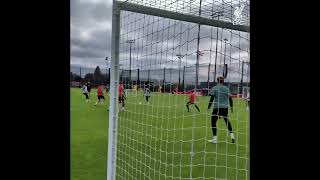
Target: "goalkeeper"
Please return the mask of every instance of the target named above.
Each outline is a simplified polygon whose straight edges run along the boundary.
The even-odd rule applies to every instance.
[[[212,143],[217,143],[217,129],[216,124],[219,117],[223,117],[226,124],[231,137],[232,143],[236,142],[235,141],[235,138],[233,133],[232,126],[229,120],[228,116],[228,112],[229,104],[231,108],[231,112],[233,112],[233,102],[231,97],[229,88],[223,85],[224,81],[224,77],[218,77],[217,80],[218,84],[214,87],[212,89],[210,93],[209,94],[211,97],[208,106],[208,112],[211,107],[212,103],[214,104],[214,107],[211,118],[212,127],[213,135],[213,139],[208,141]]]

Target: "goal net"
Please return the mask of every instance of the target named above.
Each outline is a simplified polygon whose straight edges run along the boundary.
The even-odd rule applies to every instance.
[[[248,93],[250,85],[250,59],[249,54],[250,46],[249,17],[250,1],[237,0],[127,0],[114,2],[114,11],[120,12],[119,18],[113,17],[113,26],[119,22],[118,36],[112,41],[119,44],[118,51],[113,50],[111,80],[114,98],[110,98],[110,108],[117,104],[121,108],[122,104],[118,103],[118,81],[127,89],[124,110],[115,111],[109,110],[109,134],[108,179],[114,179],[193,179],[249,179],[249,113],[246,109],[246,103],[241,94]],[[218,139],[216,144],[207,141],[214,139],[211,124],[211,115],[213,107],[207,112],[210,97],[208,95],[213,87],[217,85],[217,77],[225,77],[224,85],[229,88],[233,101],[233,112],[229,112],[228,117],[232,126],[235,139],[233,143],[223,118],[219,118],[217,122]],[[196,102],[187,106],[192,90],[197,95]],[[113,44],[113,49],[118,46]],[[200,111],[196,108],[195,103]]]

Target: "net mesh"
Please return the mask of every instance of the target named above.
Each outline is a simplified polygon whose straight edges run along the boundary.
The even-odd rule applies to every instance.
[[[234,179],[248,179],[249,169],[249,114],[246,108],[246,102],[241,96],[243,89],[250,86],[250,62],[249,51],[250,37],[249,33],[203,25],[143,14],[125,11],[121,11],[120,30],[120,52],[119,56],[120,68],[120,80],[126,89],[132,89],[137,86],[139,91],[128,91],[124,111],[119,111],[118,122],[117,161],[117,179]],[[198,1],[174,0],[140,1],[133,0],[128,2],[185,14],[189,14],[232,23],[235,8],[244,3],[244,8],[242,14],[242,24],[249,26],[249,1]],[[210,112],[206,112],[210,97],[206,96],[215,83],[218,76],[226,76],[225,84],[234,96],[234,112],[229,114],[229,118],[234,130],[236,143],[231,142],[229,133],[223,120],[218,120],[218,144],[213,144],[208,142],[212,137]],[[190,104],[190,112],[187,111],[186,104],[189,100],[187,92],[195,88],[197,92],[197,102],[200,112]],[[147,86],[151,90],[151,97],[147,100],[144,91]]]

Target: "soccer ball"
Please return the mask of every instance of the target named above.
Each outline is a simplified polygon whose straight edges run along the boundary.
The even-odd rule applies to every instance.
[[[140,105],[143,103],[139,102]]]

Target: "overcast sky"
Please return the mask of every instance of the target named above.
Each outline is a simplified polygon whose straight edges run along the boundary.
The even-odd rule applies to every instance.
[[[71,32],[71,65],[79,65],[91,67],[94,67],[98,65],[105,65],[105,57],[109,56],[111,47],[110,38],[111,40],[111,14],[112,0],[71,0],[71,26],[70,24]]]
[[[168,51],[166,53],[171,55],[170,59],[178,59],[174,56],[179,52],[182,54],[187,54],[188,59],[184,58],[186,67],[196,63],[196,50],[197,44],[196,40],[198,29],[196,24],[178,22],[175,26],[177,28],[172,28],[175,20],[167,20],[159,19],[162,21],[157,22],[157,20],[150,16],[142,20],[136,20],[144,16],[137,14],[129,14],[122,13],[122,19],[126,19],[127,24],[123,25],[121,31],[126,35],[121,36],[120,45],[120,63],[124,66],[128,66],[129,48],[128,44],[124,43],[126,39],[137,39],[132,49],[133,67],[142,69],[170,67],[178,67],[178,61],[170,62],[167,61],[168,57],[160,57],[160,48],[164,42],[167,43],[166,48]],[[112,16],[111,12],[112,6],[112,0],[71,0],[71,45],[71,67],[79,66],[86,67],[94,67],[99,66],[104,70],[106,66],[105,56],[110,56],[111,44],[111,24]],[[219,30],[219,40],[226,38],[230,41],[226,48],[227,56],[225,61],[229,62],[231,56],[235,61],[240,59],[245,61],[249,61],[249,54],[246,52],[249,48],[249,37],[247,33],[240,33],[236,31],[231,32],[225,31],[221,34]],[[201,35],[200,50],[204,51],[200,64],[206,64],[213,63],[215,53],[210,53],[210,49],[215,52],[215,45],[216,27],[201,26],[200,37]],[[159,37],[144,37],[149,33],[151,28],[153,33],[158,23],[163,27],[156,29],[164,32],[161,37],[165,39],[170,39],[161,43],[157,43],[151,47],[145,44],[159,42]],[[218,41],[218,52],[222,53],[217,55],[218,60],[223,59],[224,44],[222,41]],[[213,1],[203,0],[204,9],[202,14],[210,14],[205,9],[212,10],[204,5],[209,4],[210,6]],[[228,18],[233,10],[226,10],[226,6],[216,6],[220,9],[215,9],[218,11],[222,8],[226,11],[230,12]],[[152,22],[156,22],[152,26],[148,24],[146,20],[150,20]],[[189,27],[192,28],[189,32],[180,33]],[[236,62],[234,71],[239,71],[239,66]],[[153,52],[155,47],[159,47],[155,56]],[[135,21],[135,28],[128,24]],[[171,35],[176,35],[177,37],[170,40]],[[171,25],[169,32],[164,30]],[[161,33],[154,33],[153,36],[159,36]],[[199,0],[195,0],[194,4],[197,5]],[[214,3],[220,2],[221,0],[215,0]],[[233,47],[240,46],[241,50]],[[206,72],[199,72],[205,76]],[[239,1],[232,0],[234,4]],[[209,38],[212,33],[214,38]],[[150,52],[144,54],[141,51]],[[144,43],[144,47],[140,45]],[[168,49],[173,48],[173,51]],[[175,7],[174,3],[172,6]]]

